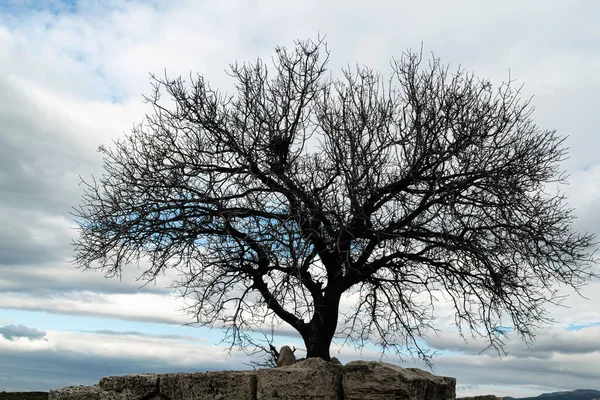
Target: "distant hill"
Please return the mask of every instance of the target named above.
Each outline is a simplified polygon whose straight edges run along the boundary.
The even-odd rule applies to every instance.
[[[535,397],[522,398],[504,397],[503,400],[600,400],[600,391],[596,390],[582,389],[577,389],[579,390],[561,392],[545,393]]]

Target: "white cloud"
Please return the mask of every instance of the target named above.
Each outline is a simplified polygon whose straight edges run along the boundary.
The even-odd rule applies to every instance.
[[[3,292],[0,298],[0,308],[41,311],[59,314],[78,315],[89,315],[136,321],[148,321],[179,325],[189,322],[189,318],[181,311],[184,304],[171,294],[163,295],[147,293],[123,294],[104,294],[85,291],[72,291],[62,294],[53,294],[49,296],[33,296],[27,293]]]
[[[0,335],[0,353],[2,357],[0,364],[0,389],[17,390],[19,387],[11,387],[9,382],[2,382],[3,375],[12,371],[15,375],[13,379],[23,385],[20,389],[49,391],[49,389],[84,383],[90,385],[98,382],[102,376],[130,373],[160,373],[180,371],[186,372],[229,369],[248,369],[248,358],[242,353],[229,353],[224,346],[206,344],[199,338],[177,336],[143,335],[125,332],[104,333],[59,331],[47,330],[44,340],[29,340],[25,338],[17,338],[10,340]],[[26,380],[28,376],[35,379]]]
[[[225,369],[228,363],[236,362],[242,364],[239,359],[233,358],[228,355],[224,347],[202,344],[202,343],[157,337],[124,334],[120,335],[96,333],[86,333],[47,331],[46,336],[47,340],[38,342],[20,341],[19,347],[11,346],[9,350],[36,351],[49,350],[55,352],[71,353],[86,356],[119,359],[146,360],[160,360],[163,364],[183,367],[191,367],[201,364],[211,364],[220,365]],[[6,345],[0,341],[0,348]]]

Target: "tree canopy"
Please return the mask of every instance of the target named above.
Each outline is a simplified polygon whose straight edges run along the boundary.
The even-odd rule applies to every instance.
[[[424,63],[421,53],[407,52],[392,61],[389,79],[367,67],[348,68],[336,79],[326,69],[330,53],[322,40],[297,42],[293,49],[278,47],[271,63],[257,62],[231,65],[229,73],[236,85],[232,95],[212,88],[202,75],[185,79],[152,76],[153,91],[144,99],[154,107],[146,119],[113,145],[99,148],[104,157],[104,174],[85,183],[81,205],[74,210],[80,236],[74,242],[77,266],[100,269],[112,276],[134,264],[142,267],[141,278],[151,280],[166,269],[176,270],[180,279],[174,283],[187,301],[195,324],[224,327],[233,345],[244,345],[247,332],[287,322],[306,343],[307,357],[330,359],[330,346],[335,336],[379,345],[383,351],[411,352],[426,359],[429,355],[417,340],[435,327],[433,309],[439,301],[451,302],[459,333],[484,336],[490,345],[502,350],[502,327],[508,327],[529,341],[537,328],[548,321],[546,307],[560,300],[557,289],[565,285],[576,290],[595,276],[594,235],[573,231],[574,214],[563,194],[552,189],[566,181],[559,164],[567,156],[564,139],[554,131],[539,129],[531,119],[532,109],[511,80],[495,87],[460,68],[453,72],[434,58]]]

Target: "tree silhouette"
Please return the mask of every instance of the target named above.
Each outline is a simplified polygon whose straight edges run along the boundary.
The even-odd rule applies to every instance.
[[[81,268],[99,268],[111,277],[133,264],[142,267],[141,278],[150,281],[169,268],[182,277],[174,283],[187,301],[194,323],[223,327],[232,345],[245,346],[251,332],[286,322],[303,337],[308,356],[329,360],[333,337],[347,338],[359,345],[369,341],[388,351],[430,357],[418,340],[434,327],[433,307],[439,300],[452,303],[459,332],[483,336],[497,349],[503,349],[502,326],[508,326],[527,340],[533,340],[535,329],[549,321],[545,312],[547,305],[560,301],[557,290],[562,284],[577,290],[595,275],[594,236],[573,231],[574,216],[561,192],[551,193],[565,178],[558,165],[566,156],[563,139],[553,131],[540,130],[530,119],[532,109],[511,80],[496,88],[461,69],[452,73],[435,58],[425,64],[420,54],[409,52],[391,63],[393,71],[389,80],[367,67],[343,70],[342,79],[333,79],[326,71],[330,51],[322,40],[298,42],[293,49],[278,48],[269,69],[263,61],[231,65],[230,74],[237,86],[233,95],[214,90],[201,75],[187,81],[152,76],[153,92],[146,98],[154,112],[112,147],[102,147],[105,174],[84,184],[82,204],[73,212],[79,225],[75,262]]]

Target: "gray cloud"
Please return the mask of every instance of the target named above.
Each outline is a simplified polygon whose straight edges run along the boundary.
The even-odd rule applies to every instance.
[[[116,277],[106,279],[100,271],[84,271],[77,269],[66,260],[62,262],[52,263],[41,262],[37,264],[23,264],[11,263],[7,265],[0,265],[0,288],[5,291],[42,297],[47,296],[54,296],[66,293],[83,290],[101,294],[131,294],[138,293],[175,294],[170,287],[171,281],[167,278],[160,276],[156,283],[150,283],[144,286],[145,282],[136,280],[135,275],[138,271],[133,268],[125,270],[122,280]]]
[[[26,338],[30,340],[41,340],[46,336],[46,332],[44,331],[33,328],[30,328],[23,325],[7,325],[0,327],[0,335],[4,337],[9,340],[13,340],[16,338]]]
[[[68,256],[69,244],[69,233],[68,221],[39,211],[30,211],[4,207],[0,203],[0,219],[4,222],[0,227],[0,267],[10,265],[41,264],[60,260]]]
[[[126,331],[104,330],[98,330],[90,331],[82,330],[81,332],[93,333],[106,335],[119,336],[136,336],[148,338],[154,338],[176,340],[180,340],[196,342],[204,343],[206,341],[197,337],[187,335],[165,334],[152,334],[136,331]]]
[[[48,341],[42,346],[21,342],[19,346],[0,346],[0,391],[47,390],[73,385],[89,385],[97,383],[102,377],[135,373],[200,372],[229,369],[249,369],[244,363],[248,358],[238,353],[227,354],[224,347],[203,344],[198,340],[187,339],[179,342],[180,348],[174,340],[180,340],[178,335],[164,338],[159,336],[120,334],[115,332],[103,333],[90,332],[84,333],[48,331]]]
[[[539,331],[533,343],[526,343],[516,334],[508,334],[504,341],[508,356],[520,358],[529,358],[548,359],[557,354],[586,354],[600,352],[600,343],[598,339],[600,332],[600,327],[594,326],[577,330],[564,330],[563,328],[550,326]],[[446,351],[459,352],[463,354],[474,355],[484,354],[493,355],[497,354],[495,349],[487,349],[487,345],[484,341],[464,340],[457,334],[447,330],[426,339],[427,345],[439,350]]]
[[[0,204],[19,210],[35,210],[35,212],[49,212],[67,216],[73,201],[79,196],[77,171],[88,163],[81,150],[71,136],[74,122],[69,120],[67,115],[52,115],[49,110],[42,108],[32,100],[33,94],[22,93],[27,89],[10,82],[3,75],[0,79],[0,90],[4,93],[0,98],[0,119],[4,122],[0,128],[0,185],[2,189],[0,196]]]
[[[225,365],[220,365],[209,361],[205,362],[200,362],[192,366],[181,365],[175,360],[171,363],[158,359],[138,359],[130,357],[104,357],[67,352],[42,351],[32,352],[0,352],[0,391],[48,391],[52,389],[75,385],[92,385],[98,383],[102,377],[135,373],[203,372],[224,369]],[[248,369],[245,365],[237,360],[232,360],[231,369]]]
[[[500,385],[509,386],[514,385],[525,386],[533,383],[557,390],[573,390],[579,388],[594,388],[600,377],[600,371],[596,367],[591,367],[589,363],[597,363],[600,358],[598,352],[584,358],[568,357],[556,357],[549,359],[521,359],[516,357],[502,358],[487,356],[470,357],[462,356],[453,356],[441,358],[436,362],[436,373],[457,377],[457,382],[483,385]]]
[[[78,201],[79,193],[77,172],[89,164],[77,142],[72,139],[69,133],[72,129],[66,116],[51,115],[49,110],[42,109],[32,99],[32,94],[22,93],[23,88],[10,81],[3,75],[0,79],[0,119],[3,123],[0,127],[0,218],[3,222],[0,226],[0,270],[5,266],[40,264],[67,259],[70,255],[71,222],[70,209]]]
[[[48,296],[48,300],[44,302],[44,298],[36,297],[27,298],[26,301],[20,302],[10,301],[11,293],[5,294],[4,298],[0,297],[0,308],[15,309],[31,311],[38,311],[58,315],[90,316],[128,321],[146,322],[150,322],[174,325],[181,325],[188,320],[181,314],[176,313],[177,310],[169,310],[169,313],[151,313],[147,307],[134,313],[129,309],[127,313],[117,308],[112,304],[110,310],[101,310],[102,307],[106,305],[106,299],[100,299],[89,307],[85,307],[85,300],[81,301],[81,293],[76,293],[75,299],[68,305],[60,304],[55,296]]]

